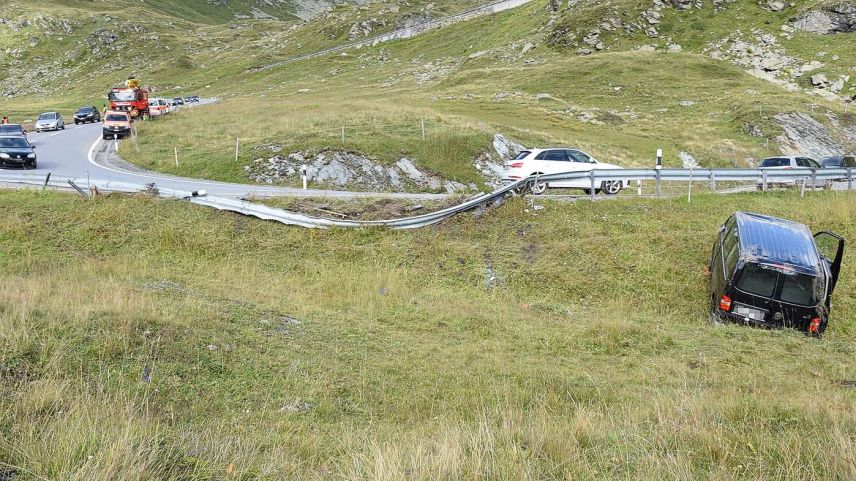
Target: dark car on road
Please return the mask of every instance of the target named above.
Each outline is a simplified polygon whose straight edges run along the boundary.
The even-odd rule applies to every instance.
[[[37,158],[35,152],[35,148],[26,138],[18,137],[0,137],[0,166],[7,168],[14,168],[35,169],[37,166]]]
[[[27,132],[22,125],[18,124],[0,124],[0,137],[14,137],[27,138]]]
[[[173,105],[179,106],[183,106],[185,103],[182,97],[176,97],[172,99]]]
[[[821,232],[813,236],[806,225],[783,219],[738,211],[722,225],[715,241],[710,261],[712,314],[717,319],[770,328],[793,328],[819,337],[826,329],[831,306],[831,296],[838,280],[844,247],[844,239],[833,233]]]
[[[101,113],[96,107],[92,106],[84,106],[79,109],[74,115],[74,122],[76,125],[82,123],[96,123],[101,121]]]

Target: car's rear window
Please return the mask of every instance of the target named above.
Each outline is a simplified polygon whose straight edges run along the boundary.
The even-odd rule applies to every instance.
[[[818,300],[822,295],[822,288],[820,280],[816,277],[799,274],[787,275],[782,274],[783,280],[782,290],[780,296],[780,300],[788,303],[809,306],[816,305]]]
[[[106,118],[107,121],[112,121],[119,122],[128,121],[129,119],[128,117],[124,115],[112,114],[108,114]]]
[[[749,263],[745,265],[738,281],[737,288],[748,293],[767,298],[772,298],[775,290],[778,279],[778,272],[772,269],[767,269],[753,263]]]
[[[768,158],[761,163],[760,167],[786,167],[791,165],[790,159],[786,158]]]
[[[7,124],[5,125],[0,125],[0,132],[8,132],[21,133],[23,128],[19,125],[11,125]]]
[[[777,285],[781,282],[782,288],[777,300],[787,303],[808,306],[816,305],[818,301],[823,295],[823,286],[821,280],[816,277],[797,273],[789,274],[772,268],[768,268],[752,263],[747,263],[743,269],[737,284],[738,290],[766,298],[773,298]]]
[[[822,166],[827,168],[832,167],[840,167],[843,165],[844,159],[843,157],[830,157],[822,160],[821,163]]]
[[[532,153],[529,151],[523,151],[519,153],[513,160],[522,160],[524,159]]]

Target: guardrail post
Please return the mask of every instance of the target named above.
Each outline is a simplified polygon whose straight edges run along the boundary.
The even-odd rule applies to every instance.
[[[691,203],[692,192],[693,182],[693,170],[694,169],[690,168],[689,176],[688,189],[688,203]]]
[[[801,182],[801,198],[804,198],[806,186],[806,180],[804,177]]]
[[[766,170],[762,171],[762,192],[766,192],[768,188],[768,173]]]
[[[656,170],[656,193],[657,197],[661,197],[661,182],[662,184],[661,176],[661,172],[658,168],[658,170]]]
[[[817,184],[816,179],[816,173],[817,175],[816,169],[812,169],[811,174],[812,188],[812,192],[814,192]]]
[[[852,168],[849,168],[847,169],[848,173],[848,190],[852,190],[852,186],[853,176]]]
[[[710,184],[712,193],[716,193],[717,188],[716,183],[715,173],[711,170]]]
[[[596,196],[595,183],[595,178],[594,171],[593,169],[589,171],[589,172],[591,191],[591,200],[595,200]]]

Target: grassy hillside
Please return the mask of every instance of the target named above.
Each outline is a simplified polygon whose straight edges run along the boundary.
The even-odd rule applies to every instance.
[[[855,198],[842,194],[812,194],[798,204],[794,193],[696,198],[690,206],[683,201],[659,201],[553,204],[535,213],[518,200],[478,220],[464,216],[432,229],[413,232],[298,230],[174,202],[112,196],[89,201],[56,193],[0,192],[0,348],[0,462],[15,469],[15,480],[60,479],[102,480],[305,479],[852,479],[856,474],[854,324],[856,274],[849,251],[825,339],[708,322],[705,266],[713,232],[736,208],[786,216],[854,238]]]
[[[62,6],[98,11],[123,17],[129,8],[139,7],[170,16],[201,23],[224,23],[245,18],[262,18],[267,17],[283,19],[294,19],[299,12],[305,11],[301,4],[328,6],[335,2],[325,1],[277,0],[273,1],[259,0],[228,0],[222,1],[196,0],[145,0],[141,1],[125,0],[113,0],[106,7],[90,0],[29,0],[28,3],[51,8]]]

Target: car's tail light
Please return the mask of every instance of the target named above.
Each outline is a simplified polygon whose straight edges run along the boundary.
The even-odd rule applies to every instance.
[[[729,312],[731,309],[732,304],[732,300],[729,296],[725,295],[723,295],[720,300],[719,303],[719,308],[725,312]]]
[[[808,330],[809,333],[814,334],[819,334],[820,325],[821,323],[821,319],[819,318],[815,318],[811,320]]]
[[[514,162],[510,164],[511,169],[512,168],[522,168],[524,164],[522,163],[524,162]]]

